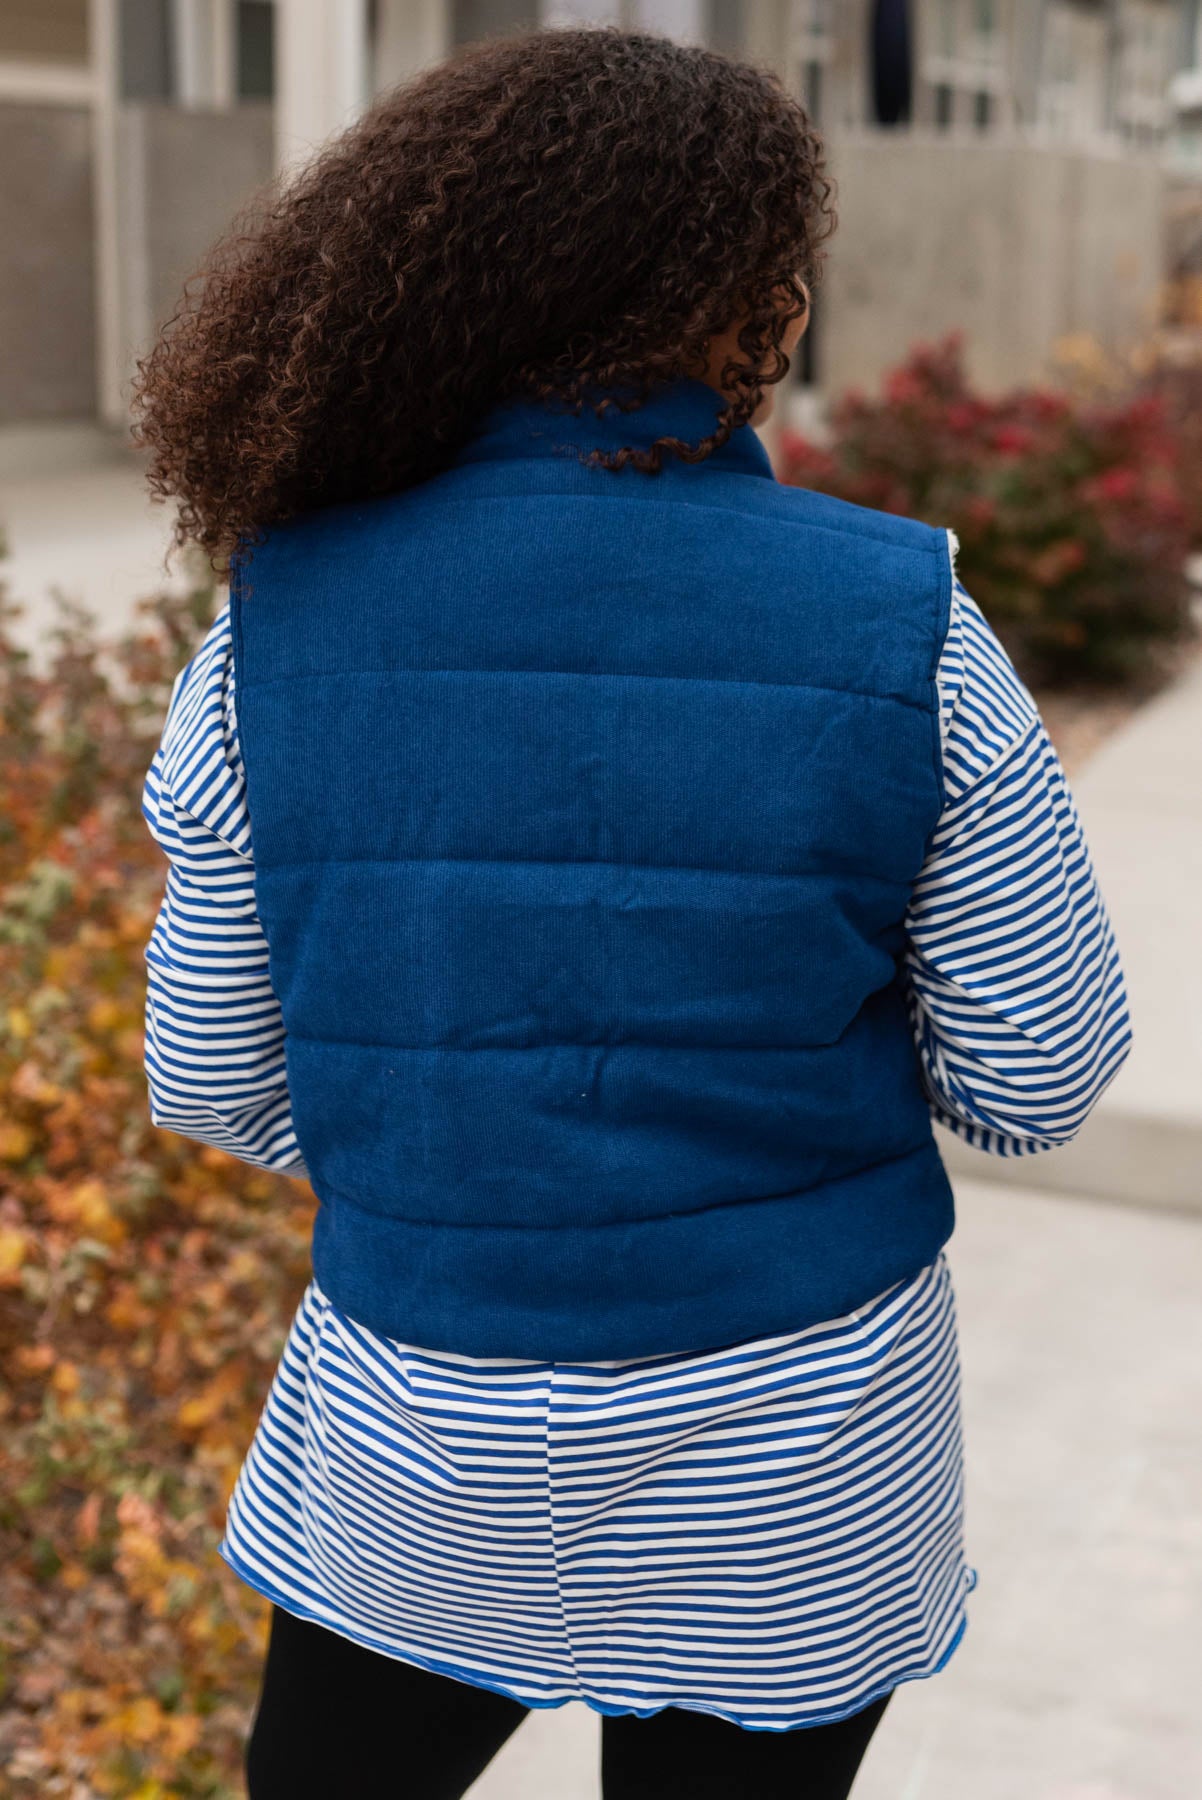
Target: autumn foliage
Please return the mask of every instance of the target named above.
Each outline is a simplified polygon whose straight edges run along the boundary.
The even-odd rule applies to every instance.
[[[305,1276],[312,1197],[306,1184],[269,1176],[149,1124],[142,1062],[143,952],[162,890],[163,862],[140,817],[140,788],[168,703],[171,681],[197,644],[212,607],[210,592],[144,608],[140,629],[111,657],[98,652],[81,615],[65,608],[47,669],[38,673],[11,640],[11,608],[0,609],[0,1345],[4,1454],[0,1502],[0,1792],[7,1796],[119,1796],[142,1800],[241,1794],[240,1755],[264,1637],[266,1611],[215,1555],[226,1499],[248,1443]]]
[[[1171,406],[1167,391],[1137,391],[1086,399],[1060,389],[1024,389],[994,399],[977,393],[966,378],[958,335],[919,347],[888,376],[879,399],[851,391],[834,407],[829,441],[820,446],[791,434],[784,445],[784,479],[859,503],[954,528],[960,541],[959,573],[1028,681],[1039,686],[1156,680],[1163,654],[1187,635],[1189,592],[1184,570],[1193,532],[1202,520],[1188,481],[1198,472],[1184,434],[1184,408]]]

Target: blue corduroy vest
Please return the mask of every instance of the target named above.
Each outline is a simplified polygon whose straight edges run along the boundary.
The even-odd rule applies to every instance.
[[[394,497],[335,508],[274,529],[237,572],[233,601],[237,710],[254,842],[257,899],[285,1024],[287,1074],[297,1133],[318,1200],[313,1268],[331,1301],[365,1326],[423,1347],[472,1355],[587,1361],[686,1352],[807,1326],[850,1309],[931,1261],[952,1230],[951,1191],[934,1141],[899,976],[905,908],[942,803],[935,672],[948,620],[951,574],[946,534],[779,484],[749,427],[703,464],[669,463],[658,476],[586,466],[580,450],[711,430],[719,400],[706,385],[684,380],[634,414],[578,417],[523,400],[496,408],[449,470]]]

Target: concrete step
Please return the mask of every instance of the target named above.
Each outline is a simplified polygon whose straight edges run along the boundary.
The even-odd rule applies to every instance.
[[[1202,1215],[1202,1129],[1195,1120],[1150,1115],[1103,1101],[1072,1144],[1034,1155],[1006,1158],[980,1152],[939,1127],[935,1135],[951,1177],[1002,1184],[1022,1190],[1036,1184],[1044,1191]]]

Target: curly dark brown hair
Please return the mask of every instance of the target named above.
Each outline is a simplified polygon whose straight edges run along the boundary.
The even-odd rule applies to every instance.
[[[216,248],[142,364],[135,392],[137,436],[149,450],[151,490],[179,501],[176,538],[200,544],[217,562],[276,522],[326,504],[396,491],[443,467],[493,403],[523,393],[580,408],[608,390],[634,407],[666,380],[699,372],[715,338],[744,320],[722,380],[729,397],[712,434],[694,445],[666,436],[647,449],[594,454],[609,466],[659,470],[665,452],[701,461],[751,417],[767,386],[788,372],[780,340],[805,307],[834,214],[821,143],[800,104],[765,70],[651,35],[605,28],[547,30],[472,47],[386,96],[290,182],[271,191]]]

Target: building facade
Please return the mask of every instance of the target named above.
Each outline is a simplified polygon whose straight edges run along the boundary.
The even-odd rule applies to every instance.
[[[1165,227],[1175,195],[1202,184],[1202,0],[522,0],[0,0],[0,342],[0,421],[94,416],[122,424],[131,368],[208,243],[274,170],[294,165],[380,91],[464,42],[503,31],[578,21],[632,24],[768,62],[803,96],[829,138],[842,218],[802,379],[827,391],[871,381],[919,335],[961,326],[979,380],[996,386],[1039,374],[1059,336],[1086,331],[1116,349],[1149,329],[1165,271]]]

